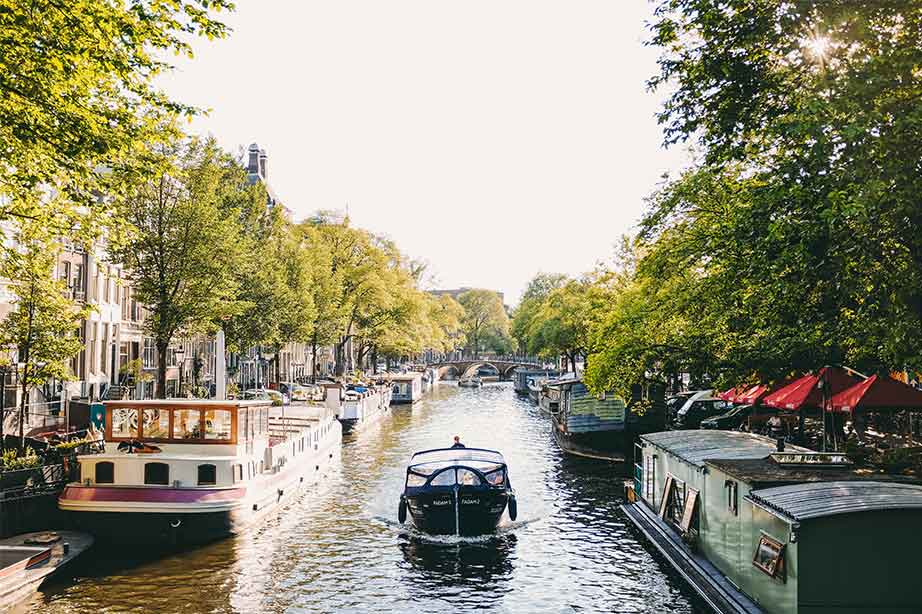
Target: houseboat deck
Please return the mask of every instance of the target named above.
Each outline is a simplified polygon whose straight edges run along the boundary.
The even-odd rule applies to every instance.
[[[721,572],[702,556],[694,553],[667,525],[642,503],[621,505],[622,510],[634,525],[657,549],[675,569],[695,590],[704,601],[719,614],[759,614],[763,612],[759,607],[730,583]]]

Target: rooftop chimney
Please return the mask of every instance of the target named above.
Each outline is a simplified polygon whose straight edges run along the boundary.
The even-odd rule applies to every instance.
[[[252,175],[260,175],[260,149],[256,143],[252,143],[248,148],[248,153],[247,172]]]

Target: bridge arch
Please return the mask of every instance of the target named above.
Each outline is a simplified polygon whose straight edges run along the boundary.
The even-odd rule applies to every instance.
[[[465,377],[470,377],[475,374],[478,369],[483,366],[489,366],[493,368],[498,374],[502,375],[502,370],[495,365],[491,362],[487,361],[472,361],[466,368],[462,376]]]
[[[455,378],[459,378],[462,374],[461,369],[457,366],[453,364],[447,364],[438,368],[438,373],[439,379],[443,379],[453,373]]]

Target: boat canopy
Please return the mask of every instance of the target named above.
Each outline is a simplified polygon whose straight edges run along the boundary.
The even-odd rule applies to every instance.
[[[506,464],[502,454],[496,451],[486,449],[472,448],[444,448],[423,451],[415,453],[411,459],[411,466],[419,464],[441,462],[439,463],[456,462],[477,461],[491,463]]]

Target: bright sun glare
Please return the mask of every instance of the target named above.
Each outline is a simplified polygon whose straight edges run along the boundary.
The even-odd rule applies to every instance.
[[[822,60],[826,58],[830,49],[830,39],[827,37],[819,35],[815,35],[808,38],[804,39],[803,44],[810,55],[817,60]]]

